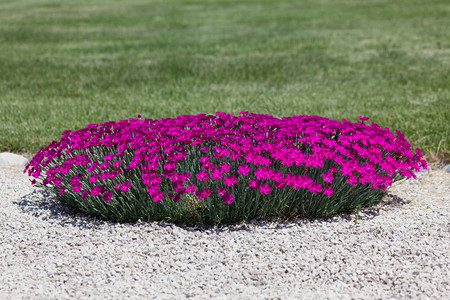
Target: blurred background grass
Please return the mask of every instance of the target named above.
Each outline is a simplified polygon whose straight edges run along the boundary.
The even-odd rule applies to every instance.
[[[0,150],[31,154],[60,136],[62,130],[82,128],[87,124],[135,117],[140,113],[146,118],[156,119],[184,114],[211,113],[221,111],[235,114],[242,110],[281,116],[314,114],[338,120],[345,118],[355,122],[358,115],[368,116],[382,127],[401,130],[414,147],[419,147],[433,159],[450,157],[450,49],[450,4],[444,0],[412,1],[357,0],[271,1],[188,0],[140,1],[57,1],[37,0],[10,1],[0,0]]]

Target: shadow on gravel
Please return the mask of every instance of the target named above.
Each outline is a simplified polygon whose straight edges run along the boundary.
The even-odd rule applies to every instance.
[[[100,227],[98,226],[105,223],[105,222],[94,217],[88,216],[60,203],[52,193],[43,189],[36,189],[30,193],[23,196],[17,201],[13,201],[13,203],[18,205],[24,213],[27,213],[49,222],[50,224],[59,225],[63,227],[71,226],[89,229],[94,229]]]
[[[241,223],[230,225],[195,227],[183,225],[180,226],[164,222],[140,222],[126,223],[127,225],[135,227],[147,227],[151,224],[160,227],[178,227],[189,232],[204,231],[213,231],[217,233],[229,231],[247,231],[251,232],[252,228],[271,229],[278,229],[291,228],[295,226],[303,226],[306,224],[315,223],[320,224],[342,222],[344,219],[346,222],[358,220],[358,222],[372,219],[379,215],[381,211],[386,211],[398,208],[408,203],[407,201],[395,195],[389,193],[380,203],[375,206],[350,213],[342,214],[328,218],[309,219],[303,218],[294,218],[287,220],[265,222],[260,220],[253,220],[246,223]],[[87,215],[72,208],[61,204],[52,193],[43,189],[36,189],[12,203],[19,205],[23,212],[29,214],[46,221],[54,225],[58,225],[64,227],[71,226],[86,229],[97,229],[108,224],[124,225],[116,222],[104,221],[92,216]]]

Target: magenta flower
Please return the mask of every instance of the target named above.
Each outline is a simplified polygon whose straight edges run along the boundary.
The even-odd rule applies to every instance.
[[[88,168],[88,172],[91,172],[97,168],[98,164],[97,160],[96,162],[95,160]]]
[[[234,200],[234,196],[231,194],[225,194],[222,198],[223,203],[228,204],[232,204],[233,200]]]
[[[164,168],[165,170],[172,171],[176,169],[176,164],[172,162],[168,163],[167,162],[164,166]]]
[[[370,119],[369,117],[358,116],[358,119],[364,121],[366,121]]]
[[[89,182],[92,183],[96,182],[97,178],[98,180],[99,175],[95,173],[94,173],[90,175],[89,178]]]
[[[187,193],[192,193],[198,188],[193,184],[189,184],[191,185],[187,185],[186,190]]]
[[[238,167],[238,173],[244,176],[248,174],[251,170],[249,166],[245,164],[243,164]]]
[[[352,174],[351,174],[347,176],[346,175],[347,181],[349,184],[355,186],[358,181],[356,177],[357,176],[355,176]]]
[[[333,180],[333,176],[331,172],[324,172],[322,175],[324,181],[329,182],[331,183]]]
[[[249,187],[253,189],[255,189],[259,187],[259,181],[256,179],[250,179],[249,182]]]
[[[123,182],[121,185],[120,190],[125,191],[126,191],[131,188],[131,183],[129,182]]]
[[[260,187],[260,193],[263,194],[268,195],[271,190],[270,186],[267,184],[261,184]]]
[[[277,188],[282,189],[285,187],[286,184],[284,183],[286,182],[280,181],[275,180],[274,182],[274,186]]]
[[[57,177],[53,182],[55,186],[59,186],[60,185],[62,181],[62,177]]]
[[[113,163],[113,167],[119,167],[121,165],[121,161],[116,161]]]
[[[316,194],[322,191],[322,187],[320,183],[318,183],[314,182],[313,184],[312,182],[310,189],[311,193]]]
[[[61,167],[61,173],[63,174],[67,174],[70,170],[72,166],[72,165],[68,163],[64,163]]]
[[[199,162],[203,164],[209,162],[210,162],[210,157],[208,156],[202,156],[201,158],[200,156]]]
[[[104,160],[106,161],[111,160],[114,156],[114,154],[112,153],[110,154],[108,154],[104,156]]]
[[[331,196],[333,194],[333,190],[332,187],[328,186],[325,186],[323,189],[323,194],[328,195],[326,196]]]
[[[226,188],[217,188],[217,190],[216,190],[218,195],[222,196],[226,194],[227,191]]]
[[[163,200],[163,194],[164,196],[163,192],[159,191],[155,191],[155,192],[151,194],[152,198],[154,202],[158,202],[162,200]]]
[[[202,164],[202,168],[207,170],[211,170],[214,169],[214,164],[212,164],[212,163],[208,161],[209,162],[204,162],[206,163]]]
[[[184,189],[184,186],[182,182],[176,181],[178,182],[173,182],[172,185],[172,189],[173,187],[174,191],[178,192]]]
[[[100,185],[98,185],[94,186],[91,190],[91,196],[96,196],[102,194],[104,191],[104,187]]]
[[[110,200],[112,197],[112,192],[110,191],[106,191],[103,195],[103,200],[106,201]]]
[[[220,164],[220,168],[223,174],[224,173],[228,173],[230,171],[231,167],[231,165],[227,163],[222,163]]]
[[[216,168],[211,171],[211,178],[215,180],[219,179],[223,177],[222,172],[220,168]]]
[[[197,173],[196,178],[200,181],[209,181],[210,179],[210,178],[207,171],[203,170],[202,170]]]
[[[200,199],[203,199],[211,195],[210,189],[201,189],[203,190],[196,191],[195,195]]]
[[[100,164],[99,168],[103,170],[107,169],[109,166],[109,162],[105,162],[101,164]]]
[[[89,191],[87,190],[83,190],[81,193],[81,195],[82,199],[86,199],[89,194]]]
[[[179,193],[175,195],[174,199],[174,203],[178,202],[180,200],[181,194]]]
[[[101,180],[105,180],[110,177],[110,173],[108,172],[104,172],[100,174],[100,178]]]
[[[62,186],[59,190],[59,194],[60,194],[64,193],[65,189],[65,186]]]
[[[227,186],[233,186],[233,184],[237,182],[237,180],[235,176],[236,175],[228,175],[230,176],[226,176],[224,180],[224,184]]]

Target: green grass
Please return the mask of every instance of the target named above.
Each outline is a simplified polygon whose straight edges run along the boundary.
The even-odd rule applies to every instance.
[[[212,113],[219,111],[234,113],[244,110],[281,116],[312,114],[334,119],[346,118],[353,121],[360,115],[366,115],[381,126],[401,130],[412,144],[426,152],[450,156],[450,32],[449,1],[341,1],[333,0],[311,1],[219,1],[162,1],[0,1],[0,151],[34,152],[54,139],[58,139],[63,130],[83,127],[87,124],[133,117],[140,113],[147,118],[175,117],[180,114]]]

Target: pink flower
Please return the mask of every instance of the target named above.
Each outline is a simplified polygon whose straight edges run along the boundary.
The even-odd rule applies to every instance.
[[[93,183],[98,179],[99,175],[95,173],[94,173],[90,175],[89,178],[89,182],[92,183]]]
[[[121,165],[121,161],[116,161],[113,163],[113,167],[119,167]]]
[[[220,168],[223,174],[224,173],[228,173],[230,171],[231,167],[231,165],[227,163],[222,163],[220,164]]]
[[[206,163],[202,164],[202,168],[207,170],[211,170],[214,169],[214,164],[212,164],[212,163],[208,161],[209,162],[204,162]]]
[[[121,185],[120,189],[123,191],[126,191],[131,188],[131,183],[129,182],[123,182]]]
[[[159,202],[159,201],[163,200],[163,192],[159,191],[157,191],[151,194],[151,195],[154,202]]]
[[[358,116],[358,119],[364,121],[366,121],[370,119],[369,117]]]
[[[174,203],[178,202],[180,200],[181,194],[179,193],[175,195],[174,199]]]
[[[349,174],[351,175],[346,176],[347,180],[347,182],[351,185],[355,186],[357,182],[357,180],[356,176],[352,175],[354,174]]]
[[[196,176],[199,181],[206,181],[210,180],[210,178],[207,171],[203,170],[202,170],[198,172]]]
[[[89,194],[89,191],[87,190],[83,190],[81,193],[81,195],[82,199],[86,199]]]
[[[330,166],[329,171],[330,173],[334,173],[337,172],[337,168],[334,166]]]
[[[234,196],[231,194],[225,194],[222,198],[223,203],[228,204],[232,204],[233,200],[234,200]]]
[[[178,181],[174,182],[172,184],[173,189],[178,192],[184,189],[184,186],[182,182]]]
[[[212,179],[216,180],[221,178],[223,177],[222,172],[220,168],[216,168],[211,171],[211,175]]]
[[[321,187],[320,183],[313,182],[311,185],[312,186],[308,189],[312,192],[311,193],[315,194],[318,193],[322,191],[322,185]]]
[[[255,189],[259,187],[259,181],[256,179],[250,179],[249,182],[249,187],[253,189]]]
[[[113,152],[112,154],[108,154],[104,156],[104,160],[106,161],[111,160],[114,156]]]
[[[263,194],[268,195],[271,190],[269,185],[267,184],[261,184],[260,187],[260,193]]]
[[[171,162],[172,163],[167,163],[164,165],[164,169],[170,171],[172,171],[176,169],[176,167],[175,163]]]
[[[149,185],[147,188],[147,192],[151,195],[157,192],[158,190],[158,186],[156,185]]]
[[[222,196],[226,194],[227,191],[226,188],[217,188],[217,190],[216,190],[218,195]]]
[[[200,190],[195,193],[196,195],[199,199],[203,199],[211,195],[210,189],[203,189],[201,190]]]
[[[95,160],[88,168],[88,172],[92,172],[93,171],[97,168],[98,164],[97,160],[96,162]]]
[[[110,200],[112,197],[112,192],[110,191],[106,191],[103,195],[103,200],[106,201]]]
[[[59,186],[60,185],[62,181],[62,177],[58,177],[53,181],[55,182],[53,182],[55,186]]]
[[[64,193],[65,189],[65,186],[62,186],[59,190],[59,194],[60,194]]]
[[[91,196],[96,196],[102,194],[104,191],[104,187],[100,185],[98,185],[94,186],[91,190]]]
[[[237,180],[235,176],[236,175],[228,175],[230,176],[226,176],[224,180],[224,184],[227,186],[233,186],[233,184],[237,182]]]
[[[324,181],[328,182],[332,182],[333,180],[333,176],[331,172],[324,172],[322,175]]]
[[[200,156],[199,162],[203,164],[207,162],[210,162],[210,157],[208,156],[202,156],[201,158]]]
[[[105,162],[101,164],[100,164],[99,168],[103,170],[107,169],[109,166],[109,162]]]
[[[285,182],[281,181],[279,181],[275,180],[274,182],[274,186],[277,188],[283,189],[285,186],[286,185]]]
[[[251,170],[249,166],[245,164],[243,164],[238,167],[238,173],[244,176],[248,174]]]
[[[197,188],[194,184],[189,184],[191,185],[187,185],[186,190],[184,190],[188,193],[191,193],[195,191]]]
[[[325,186],[323,189],[323,194],[328,195],[326,196],[330,196],[332,195],[334,191],[333,191],[332,187],[328,186]]]
[[[72,165],[68,163],[64,163],[61,167],[61,173],[63,174],[67,174],[70,170]]]

